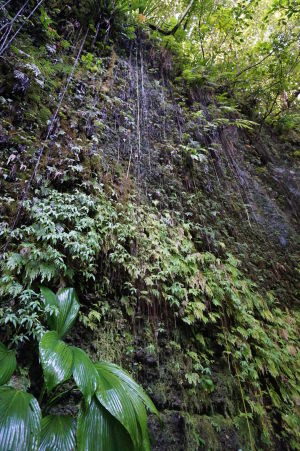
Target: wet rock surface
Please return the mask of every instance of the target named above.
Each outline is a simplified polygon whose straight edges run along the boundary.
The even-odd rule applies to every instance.
[[[134,184],[137,188],[138,201],[154,205],[160,211],[168,210],[167,224],[171,227],[178,217],[198,224],[191,232],[197,252],[213,251],[219,259],[229,251],[239,256],[245,271],[261,289],[272,290],[284,305],[290,306],[298,302],[294,288],[297,247],[297,217],[299,213],[299,164],[290,169],[291,152],[281,157],[282,144],[278,145],[279,138],[266,131],[263,140],[256,133],[238,129],[233,125],[218,125],[215,118],[222,113],[212,89],[189,89],[175,84],[168,58],[156,49],[146,37],[140,35],[137,39],[116,45],[109,54],[97,55],[98,69],[91,70],[82,61],[79,73],[74,77],[48,140],[30,196],[46,182],[60,191],[83,188],[90,193],[96,180],[113,199],[125,203]],[[94,358],[107,357],[122,363],[135,373],[161,412],[162,425],[153,417],[149,421],[154,451],[236,450],[249,448],[249,436],[245,420],[239,418],[241,403],[237,380],[223,363],[212,368],[213,391],[195,385],[186,376],[193,378],[193,373],[183,356],[189,341],[195,340],[195,333],[187,334],[185,325],[164,304],[151,305],[141,302],[134,320],[130,305],[126,305],[120,320],[120,300],[127,292],[123,285],[127,275],[117,265],[110,272],[112,286],[116,289],[117,301],[110,298],[110,316],[105,317],[107,305],[101,305],[104,322],[89,335],[83,328],[72,338],[76,344],[83,342]],[[26,73],[16,69],[5,78],[10,90],[0,90],[4,107],[1,114],[0,145],[2,154],[0,168],[3,221],[11,221],[15,216],[25,184],[30,177],[59,98],[65,77],[56,46],[51,44],[40,49],[34,45],[31,51],[47,61],[52,58],[48,75],[31,67]],[[94,306],[101,296],[86,296],[86,306]],[[64,412],[75,412],[77,399],[73,399]],[[211,344],[220,361],[223,357],[217,344]],[[62,54],[65,66],[73,61],[68,55]],[[133,255],[138,244],[132,240],[129,246]],[[104,272],[106,262],[99,256],[99,266]],[[209,341],[212,331],[202,326]],[[136,289],[141,299],[143,294],[139,282]],[[24,55],[12,56],[23,61]],[[174,349],[168,347],[172,337]],[[278,449],[288,449],[280,443]]]

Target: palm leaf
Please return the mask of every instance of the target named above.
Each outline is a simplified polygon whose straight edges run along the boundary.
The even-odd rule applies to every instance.
[[[72,372],[73,354],[71,348],[60,339],[56,331],[49,331],[44,334],[40,342],[39,347],[40,358],[43,370],[47,391],[51,391],[54,387],[70,378]]]
[[[45,299],[46,304],[50,306],[54,306],[58,308],[58,315],[56,316],[48,314],[47,319],[49,327],[53,330],[56,330],[61,339],[70,329],[73,325],[79,312],[80,306],[76,292],[74,288],[65,288],[61,290],[55,295],[50,289],[43,287],[40,288]]]
[[[84,351],[78,348],[72,346],[73,356],[73,365],[72,370],[74,379],[76,384],[82,393],[88,404],[90,403],[91,399],[97,388],[98,374],[93,364],[87,355]]]
[[[141,437],[141,442],[140,440],[139,446],[136,451],[151,451],[151,447],[149,437],[147,421],[147,414],[146,409],[144,405],[140,400],[135,393],[131,392],[130,394],[135,410],[139,425],[139,429]]]
[[[40,444],[39,451],[71,451],[75,449],[76,443],[76,422],[73,417],[65,415],[50,415],[43,418],[41,422],[41,439]]]
[[[93,397],[90,406],[85,410],[83,404],[78,417],[77,436],[77,443],[78,451],[132,451],[133,449],[132,443],[129,435],[120,423]]]
[[[99,401],[126,429],[130,435],[135,448],[138,448],[141,444],[142,440],[139,428],[135,409],[132,403],[132,399],[126,389],[126,387],[122,380],[113,374],[103,370],[96,365],[95,365],[98,370],[99,380],[96,396]]]
[[[127,430],[131,437],[136,450],[150,450],[150,444],[147,423],[147,416],[145,406],[153,413],[159,416],[158,412],[151,400],[141,387],[123,370],[119,367],[113,364],[105,362],[100,362],[94,365],[98,371],[99,379],[98,389],[96,393],[97,398],[113,416],[119,420]]]
[[[64,336],[72,327],[77,317],[80,307],[80,306],[76,292],[74,288],[65,288],[61,290],[57,294],[59,310],[60,312],[57,318],[57,331],[60,337]]]
[[[145,392],[143,388],[135,382],[129,374],[121,368],[114,364],[106,362],[101,361],[96,364],[95,365],[97,369],[98,373],[103,371],[116,375],[119,378],[126,384],[128,390],[136,394],[138,398],[142,400],[145,405],[151,412],[155,414],[159,417],[159,413],[149,396]]]
[[[40,431],[41,412],[39,405],[36,399],[30,394],[4,385],[0,390],[0,450],[7,451],[37,451]]]
[[[16,367],[16,359],[15,352],[11,350],[8,350],[0,341],[0,385],[2,385],[9,381]]]

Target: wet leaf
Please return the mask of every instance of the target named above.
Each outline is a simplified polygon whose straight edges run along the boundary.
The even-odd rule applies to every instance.
[[[124,428],[98,401],[94,396],[88,409],[84,409],[82,404],[78,419],[77,436],[77,441],[78,451],[115,451],[119,450],[126,451],[133,451],[132,443],[129,436]]]
[[[73,375],[75,382],[82,393],[87,402],[90,403],[91,399],[97,388],[98,376],[97,372],[93,364],[87,355],[84,351],[76,347],[72,347],[73,357],[73,365],[72,369]]]
[[[23,391],[16,390],[10,387],[2,386],[0,390],[0,450],[7,451],[37,451],[40,431],[41,412],[39,405],[36,399],[30,394]]]
[[[75,450],[76,444],[76,422],[72,416],[62,415],[50,415],[43,418],[41,422],[41,439],[40,444],[39,451],[70,451]]]
[[[63,342],[55,331],[49,331],[44,334],[40,342],[39,346],[40,358],[44,374],[45,381],[48,392],[52,390],[54,387],[70,378],[72,372],[73,354],[71,348]]]
[[[45,299],[46,304],[53,307],[57,307],[58,311],[57,316],[48,314],[47,318],[49,327],[53,330],[56,330],[60,338],[64,336],[72,327],[77,317],[80,307],[80,306],[76,292],[74,288],[65,288],[61,290],[55,295],[50,289],[41,286],[41,291]]]

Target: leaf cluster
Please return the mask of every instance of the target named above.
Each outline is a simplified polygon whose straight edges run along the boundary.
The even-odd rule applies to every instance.
[[[47,318],[50,331],[44,333],[39,344],[39,354],[45,381],[40,396],[39,403],[31,394],[6,385],[16,368],[16,354],[0,343],[0,403],[2,407],[0,415],[0,449],[39,450],[53,449],[58,450],[66,449],[91,450],[101,449],[112,450],[118,449],[131,450],[150,450],[150,444],[148,435],[146,407],[154,413],[159,414],[152,402],[139,385],[125,372],[115,365],[104,362],[93,364],[87,355],[83,350],[68,345],[61,339],[68,333],[76,319],[80,306],[74,288],[65,288],[56,294],[43,286],[42,292],[46,305],[56,308],[56,312],[48,311]],[[49,408],[55,404],[63,395],[55,393],[56,389],[72,377],[83,398],[80,407],[77,421],[71,416],[49,414]],[[43,402],[46,388],[48,396],[46,406]]]

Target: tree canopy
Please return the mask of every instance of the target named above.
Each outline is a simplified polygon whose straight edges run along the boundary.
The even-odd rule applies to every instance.
[[[299,4],[293,0],[224,0],[218,1],[210,0],[178,1],[156,2],[147,21],[157,37],[169,48],[176,52],[179,57],[181,76],[187,83],[211,83],[221,91],[235,96],[239,104],[246,109],[248,113],[253,114],[262,122],[275,122],[291,129],[300,119],[296,111],[299,94],[299,47],[297,42],[299,30],[297,23],[299,19]],[[148,8],[150,2],[144,2]]]

